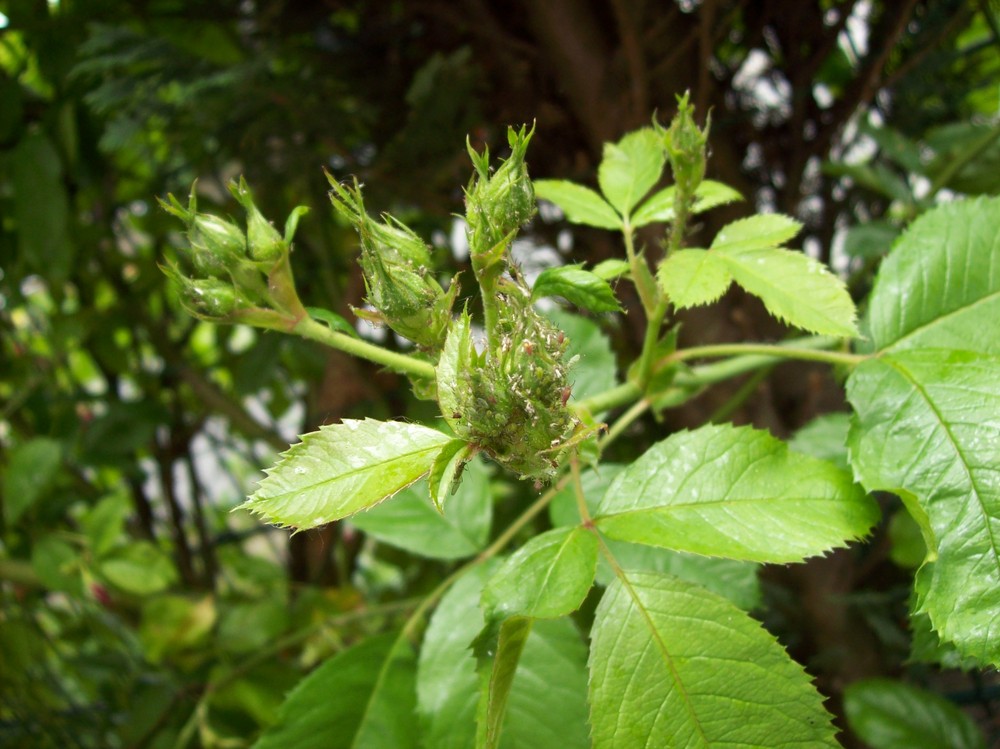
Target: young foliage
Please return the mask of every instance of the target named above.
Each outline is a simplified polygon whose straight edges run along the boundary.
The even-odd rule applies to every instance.
[[[325,664],[290,695],[276,724],[260,740],[263,748],[300,740],[309,745],[511,749],[515,747],[836,746],[830,719],[807,675],[746,611],[762,603],[756,565],[796,563],[863,538],[879,521],[879,507],[865,491],[895,491],[912,517],[908,556],[917,555],[914,627],[929,658],[967,657],[1000,666],[1000,545],[1000,465],[1000,338],[986,320],[1000,311],[1000,199],[982,200],[932,210],[901,236],[879,272],[867,311],[871,354],[850,353],[846,339],[857,336],[855,305],[842,282],[817,261],[785,246],[799,231],[799,222],[778,214],[751,216],[723,226],[707,249],[685,248],[688,219],[699,212],[740,198],[734,190],[704,179],[709,126],[699,126],[685,96],[671,126],[641,129],[605,147],[597,178],[601,193],[560,180],[529,181],[525,157],[533,131],[509,129],[510,156],[493,172],[488,151],[469,150],[475,171],[465,193],[470,258],[482,308],[481,329],[466,306],[453,317],[458,285],[441,290],[424,240],[395,219],[373,220],[365,211],[360,188],[331,181],[336,207],[358,229],[369,302],[377,309],[357,314],[385,322],[417,343],[417,355],[394,353],[358,339],[340,317],[300,305],[286,260],[300,211],[292,212],[284,239],[260,216],[244,183],[234,189],[248,216],[247,231],[171,201],[166,207],[187,222],[195,280],[167,271],[189,292],[207,282],[215,300],[233,296],[254,319],[216,315],[290,330],[408,374],[422,398],[435,399],[452,435],[413,422],[347,421],[304,436],[271,470],[244,507],[277,524],[306,528],[344,518],[379,541],[434,560],[476,556],[431,594],[396,639],[370,639]],[[675,433],[655,443],[630,464],[600,464],[600,454],[644,412],[680,406],[712,384],[777,362],[788,356],[846,367],[846,393],[855,413],[819,417],[787,443],[760,429],[723,423]],[[620,231],[625,253],[590,270],[573,264],[544,271],[530,289],[510,253],[511,242],[534,213],[536,196],[556,203],[570,222]],[[683,349],[671,313],[717,300],[734,282],[759,298],[775,318],[820,336],[775,343],[723,344]],[[533,303],[551,295],[600,315],[621,311],[611,280],[633,284],[647,321],[641,352],[618,382],[616,356],[597,322],[557,310],[544,317]],[[483,457],[546,491],[490,543],[494,495]],[[75,550],[53,537],[37,572],[57,586],[79,585]],[[893,706],[920,702],[908,691],[882,699],[875,690],[855,700],[857,725],[891,727]],[[132,562],[150,557],[146,547],[116,550],[101,561],[123,588],[136,584]],[[667,222],[659,263],[636,245],[636,226]],[[591,625],[589,654],[574,622],[595,584],[605,587]],[[338,694],[329,714],[345,727],[335,738],[318,716],[320,689]],[[409,640],[436,603],[417,657]],[[553,528],[530,524],[549,501]],[[668,164],[675,184],[655,190]],[[689,366],[689,361],[718,356],[730,361]],[[498,557],[515,538],[521,546],[505,559]]]
[[[400,422],[382,422],[366,420],[346,420],[339,424],[323,426],[317,431],[303,436],[302,441],[288,450],[260,483],[258,490],[241,507],[261,516],[269,522],[301,529],[316,527],[351,515],[390,497],[428,472],[435,457],[451,440],[447,435],[424,426]]]
[[[661,286],[678,309],[709,303],[719,298],[733,281],[762,300],[769,312],[788,324],[819,334],[853,336],[857,334],[854,305],[842,282],[821,264],[800,252],[790,251],[779,247],[798,233],[800,226],[796,221],[779,214],[755,216],[732,223],[719,232],[708,251],[684,250],[673,254],[661,265],[658,276]]]
[[[388,502],[384,502],[351,516],[350,523],[380,541],[427,558],[448,560],[466,558],[482,550],[486,543],[491,526],[493,505],[490,492],[488,471],[480,459],[473,459],[466,468],[459,486],[441,511],[436,508],[423,480],[402,490]]]

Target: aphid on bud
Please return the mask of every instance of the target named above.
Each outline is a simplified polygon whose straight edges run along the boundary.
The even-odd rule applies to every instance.
[[[529,355],[533,355],[534,351],[534,345],[529,341],[525,340],[523,344],[523,348],[525,352]]]
[[[557,337],[557,342],[560,346],[561,345],[563,344],[565,340],[565,336],[563,331],[559,331]]]
[[[564,387],[561,391],[561,398],[562,406],[564,407],[566,406],[571,395],[571,387]]]
[[[460,412],[456,411],[452,413],[452,419],[460,419],[462,418],[462,414]]]

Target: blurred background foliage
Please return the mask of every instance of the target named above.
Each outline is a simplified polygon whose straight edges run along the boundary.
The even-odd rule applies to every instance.
[[[282,217],[297,203],[314,207],[299,227],[293,261],[303,301],[347,315],[363,294],[355,239],[328,205],[322,168],[363,181],[371,209],[393,211],[432,241],[443,269],[463,268],[461,232],[454,221],[470,171],[463,140],[502,153],[507,124],[538,122],[529,160],[533,176],[592,181],[602,144],[675,109],[674,96],[690,89],[698,113],[712,112],[710,177],[737,187],[750,203],[717,212],[691,240],[752,209],[790,213],[805,222],[804,250],[835,265],[861,300],[874,269],[903,225],[936,200],[1000,190],[1000,8],[991,0],[765,0],[443,1],[177,0],[0,0],[0,439],[3,495],[0,537],[0,745],[15,747],[244,747],[274,719],[283,696],[311,666],[365,634],[392,627],[439,578],[447,562],[421,559],[343,523],[293,537],[229,512],[251,489],[262,468],[299,433],[344,417],[429,416],[400,378],[316,345],[243,327],[217,328],[185,315],[157,266],[182,241],[176,223],[154,203],[169,191],[183,196],[197,177],[200,209],[235,214],[224,183],[245,173],[266,216]],[[764,573],[766,621],[835,701],[858,677],[908,674],[942,683],[982,719],[996,695],[978,677],[917,663],[942,660],[906,625],[907,527],[889,523],[867,547]],[[820,413],[836,410],[842,396],[828,371],[796,363],[713,392],[636,430],[612,458],[623,462],[663,435],[722,412],[786,436]],[[778,337],[783,333],[753,301],[734,290],[721,305],[685,316],[684,343]],[[617,252],[613,240],[595,231],[569,230],[549,213],[535,224],[525,262],[599,261]],[[641,346],[641,312],[599,320],[623,366]],[[509,517],[532,489],[492,477],[497,518]]]

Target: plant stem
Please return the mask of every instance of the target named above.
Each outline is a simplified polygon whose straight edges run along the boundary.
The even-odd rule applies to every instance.
[[[653,358],[663,321],[667,311],[669,303],[664,295],[659,301],[647,320],[647,327],[645,332],[643,346],[639,361],[639,386],[644,392],[649,384],[652,373]]]
[[[765,345],[751,344],[724,344],[682,349],[654,364],[668,366],[674,362],[701,357],[726,356],[738,355],[727,361],[698,366],[677,372],[673,382],[674,388],[691,390],[730,379],[741,374],[774,364],[784,358],[802,359],[853,366],[864,360],[866,356],[819,350],[839,345],[843,339],[823,336],[790,339],[786,344]],[[633,403],[644,395],[638,384],[627,382],[575,403],[575,409],[596,414]]]
[[[399,373],[424,379],[435,379],[435,369],[431,363],[417,359],[411,356],[387,350],[381,347],[333,330],[321,323],[307,316],[300,319],[290,331],[301,336],[321,343],[330,347],[384,366]]]
[[[665,359],[670,362],[686,361],[690,359],[750,355],[761,355],[773,357],[806,360],[851,366],[855,366],[865,360],[869,356],[844,352],[821,350],[822,346],[838,340],[830,338],[816,338],[816,348],[808,347],[799,348],[780,344],[720,344],[701,346],[678,350]]]
[[[580,474],[579,460],[578,455],[574,453],[571,459],[571,473],[578,509],[582,522],[586,525],[591,524],[592,520],[586,502],[585,494],[583,490]]]
[[[626,215],[622,229],[622,234],[632,278],[647,317],[651,317],[656,308],[659,294],[645,261],[637,255],[634,248],[633,230]]]

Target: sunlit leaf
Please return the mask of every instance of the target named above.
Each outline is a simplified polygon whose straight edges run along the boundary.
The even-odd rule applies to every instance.
[[[605,143],[601,162],[598,169],[598,180],[605,198],[621,215],[628,215],[634,207],[659,180],[666,160],[666,156],[661,137],[651,128],[643,128],[627,134],[617,143]]]
[[[241,506],[273,523],[301,528],[311,528],[351,515],[386,499],[427,473],[435,456],[452,439],[445,434],[420,425],[401,422],[383,422],[367,420],[345,420],[339,424],[323,426],[317,431],[303,436],[302,441],[289,449],[261,482],[257,492]]]
[[[535,180],[533,184],[537,198],[546,200],[556,205],[563,213],[570,223],[579,224],[614,230],[622,228],[622,220],[612,207],[596,192],[582,185],[563,180]]]
[[[850,475],[832,464],[789,451],[787,445],[764,431],[727,425],[709,425],[690,432],[680,432],[653,446],[615,478],[603,499],[594,520],[599,529],[612,538],[712,556],[759,562],[793,562],[821,553],[864,535],[879,517],[877,507],[853,482]]]

